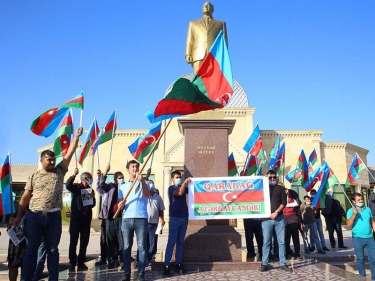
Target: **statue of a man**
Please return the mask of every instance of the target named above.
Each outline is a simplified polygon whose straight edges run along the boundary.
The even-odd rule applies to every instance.
[[[226,23],[223,21],[218,21],[213,19],[212,15],[214,10],[214,6],[209,2],[205,2],[203,5],[203,18],[198,20],[194,20],[190,21],[187,35],[186,46],[186,53],[185,58],[187,63],[192,65],[195,74],[196,73],[208,51],[209,51],[221,29],[222,31],[228,47],[228,43],[226,31]]]

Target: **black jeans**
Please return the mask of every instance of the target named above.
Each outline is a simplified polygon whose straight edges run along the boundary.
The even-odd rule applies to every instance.
[[[123,239],[121,227],[122,221],[122,217],[118,217],[114,219],[109,219],[105,220],[106,228],[106,238],[107,246],[106,244],[108,262],[115,261],[113,260],[118,260],[118,256],[120,256],[120,260],[122,261],[123,246]]]
[[[286,258],[291,251],[290,245],[290,241],[292,237],[294,248],[294,255],[297,256],[300,254],[300,250],[299,231],[299,224],[297,223],[294,223],[290,224],[286,224],[285,244],[286,254]]]
[[[338,244],[339,247],[344,246],[343,241],[343,237],[341,225],[341,217],[334,217],[326,216],[325,218],[328,231],[329,235],[329,239],[330,241],[331,247],[335,247],[336,243],[335,244],[334,232],[335,230],[337,234]]]
[[[69,231],[70,235],[69,256],[69,263],[74,265],[78,262],[78,264],[83,264],[86,260],[86,251],[89,241],[90,235],[91,219],[91,215],[79,218],[71,216],[70,221],[70,226]],[[79,249],[78,260],[77,259],[76,249],[78,242],[78,238],[80,241],[80,245]]]
[[[249,256],[255,256],[255,252],[253,240],[254,235],[257,242],[258,247],[258,251],[260,258],[262,257],[263,237],[261,221],[261,219],[244,219],[244,225],[246,244],[248,255]]]

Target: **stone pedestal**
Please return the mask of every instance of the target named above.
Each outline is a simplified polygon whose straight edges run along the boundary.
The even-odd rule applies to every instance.
[[[184,177],[219,177],[228,176],[228,136],[232,130],[236,120],[188,119],[178,119],[180,131],[184,134],[185,138],[184,167]],[[184,261],[212,262],[221,261],[241,261],[241,236],[233,227],[229,225],[229,220],[201,220],[194,221],[190,220],[185,240],[184,249]]]

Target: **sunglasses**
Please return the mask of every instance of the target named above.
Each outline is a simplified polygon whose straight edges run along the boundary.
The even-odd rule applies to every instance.
[[[270,176],[267,178],[272,179],[277,179],[277,177],[275,176]]]

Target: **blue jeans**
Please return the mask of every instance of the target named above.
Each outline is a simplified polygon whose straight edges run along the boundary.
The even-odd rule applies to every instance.
[[[44,268],[45,261],[46,257],[46,250],[44,241],[42,238],[42,242],[40,246],[39,245],[38,254],[37,263],[34,275],[33,281],[37,281],[41,279]]]
[[[370,265],[371,277],[372,280],[375,280],[375,242],[373,238],[366,238],[352,237],[353,246],[355,251],[356,259],[357,257],[357,265],[359,273],[359,275],[364,276],[366,276],[364,250],[366,249]]]
[[[320,241],[322,247],[326,247],[325,239],[323,231],[322,223],[321,218],[317,218],[315,222],[316,224],[318,234]],[[315,247],[318,248],[313,242],[311,238],[311,233],[310,235],[311,247]]]
[[[183,256],[183,249],[185,237],[186,232],[188,224],[188,217],[170,217],[169,222],[169,231],[168,240],[166,248],[165,259],[164,265],[169,267],[174,247],[176,244],[175,264],[181,264]]]
[[[139,254],[138,267],[138,274],[144,274],[145,270],[146,260],[147,255],[146,254],[147,242],[148,224],[147,219],[139,218],[126,218],[122,220],[122,229],[124,245],[123,254],[123,258],[124,268],[125,274],[131,274],[131,252],[133,243],[133,239],[134,233],[136,234],[137,244]]]
[[[280,213],[274,220],[270,219],[263,219],[262,222],[263,241],[262,258],[262,264],[267,266],[269,261],[270,247],[272,239],[273,231],[275,229],[276,234],[278,242],[280,266],[286,265],[285,248],[285,228],[284,215]]]
[[[158,224],[153,224],[149,223],[148,226],[148,247],[149,245],[148,252],[148,260],[150,261],[155,258],[156,248],[157,247],[156,242],[156,236],[155,232],[157,228]]]
[[[310,229],[310,244],[316,246],[317,250],[321,250],[322,247],[321,246],[318,235],[317,230],[316,224],[317,223],[313,222],[309,224],[304,224],[304,226],[303,233],[306,238],[307,236],[307,234]],[[304,250],[306,251],[310,250],[305,246]]]
[[[45,216],[30,211],[26,214],[25,225],[25,230],[26,248],[21,271],[21,281],[31,281],[34,275],[34,271],[36,266],[39,247],[42,241],[43,236],[47,254],[47,266],[49,274],[49,280],[58,280],[59,266],[59,255],[58,246],[61,238],[62,226],[61,213],[57,212],[50,216]]]

